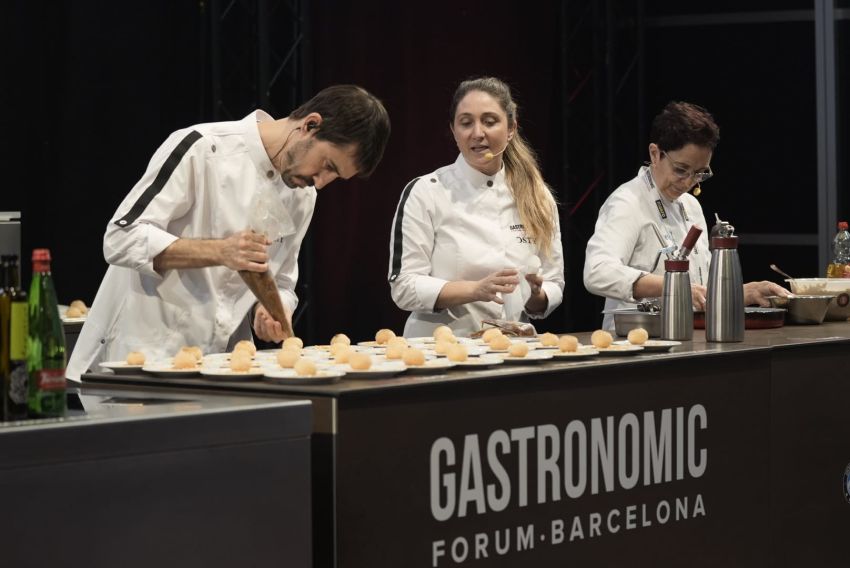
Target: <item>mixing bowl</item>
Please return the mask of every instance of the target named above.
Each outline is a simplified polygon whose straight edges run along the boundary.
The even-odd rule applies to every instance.
[[[772,307],[787,309],[787,319],[790,323],[799,324],[821,324],[823,321],[831,301],[835,298],[835,295],[794,295],[789,297],[771,296],[767,298],[771,303]]]
[[[850,318],[850,278],[796,278],[794,279],[786,279],[790,286],[792,293],[803,295],[833,295],[836,297],[831,301],[825,317],[825,321],[844,321]]]

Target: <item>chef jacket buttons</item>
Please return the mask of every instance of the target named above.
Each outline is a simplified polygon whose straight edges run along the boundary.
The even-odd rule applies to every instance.
[[[436,178],[431,178],[430,181],[432,183],[436,183],[437,179],[436,181]]]
[[[213,145],[211,146],[211,150],[213,153],[216,152],[216,147],[217,146]]]
[[[493,181],[492,180],[488,180],[487,182],[487,186],[490,187],[494,186],[493,185]]]
[[[270,179],[274,177],[274,172],[272,170],[268,170],[266,176]]]

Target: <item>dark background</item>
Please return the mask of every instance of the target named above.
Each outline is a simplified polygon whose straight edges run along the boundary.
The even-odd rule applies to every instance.
[[[738,226],[745,279],[780,279],[766,268],[771,261],[798,276],[820,275],[816,246],[747,246],[746,233],[817,233],[817,190],[814,21],[678,26],[639,25],[655,18],[692,14],[812,9],[812,1],[749,2],[720,1],[692,6],[671,2],[587,1],[484,2],[480,0],[410,3],[321,1],[305,2],[306,97],[327,85],[351,82],[364,86],[385,102],[393,123],[393,134],[381,165],[370,180],[337,181],[321,192],[305,250],[301,315],[295,331],[311,342],[323,341],[339,331],[366,340],[380,327],[402,328],[406,314],[393,305],[386,280],[390,226],[400,192],[408,180],[455,160],[457,151],[448,129],[448,105],[457,82],[474,75],[497,75],[513,86],[523,134],[538,152],[544,173],[560,201],[567,281],[564,305],[537,328],[562,332],[597,328],[602,300],[585,292],[581,280],[584,248],[602,202],[614,188],[633,177],[646,156],[649,121],[669,100],[688,100],[708,107],[721,126],[721,141],[711,165],[717,176],[704,185],[701,200],[707,220],[717,212]],[[50,247],[60,303],[82,298],[90,305],[106,268],[100,245],[107,220],[143,172],[152,153],[171,131],[218,117],[211,88],[209,6],[203,2],[154,1],[134,4],[98,2],[44,4],[19,0],[6,5],[2,24],[4,72],[1,155],[4,174],[0,210],[22,210],[25,287],[29,280],[29,252],[36,247]],[[247,55],[232,47],[227,55],[237,67],[245,56],[245,73],[222,77],[225,93],[239,93],[250,70]],[[839,99],[847,91],[846,52],[848,20],[838,22]],[[256,99],[233,97],[226,114],[238,120],[257,106]],[[839,175],[839,213],[848,217],[844,163]],[[268,20],[272,35],[286,26],[286,10],[279,10]],[[839,157],[850,129],[845,115],[840,116]],[[291,111],[272,102],[264,107],[278,118]]]

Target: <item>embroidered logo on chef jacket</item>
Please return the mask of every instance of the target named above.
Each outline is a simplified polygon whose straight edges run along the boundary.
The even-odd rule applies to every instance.
[[[509,229],[513,238],[515,238],[518,244],[534,244],[534,240],[526,234],[523,224],[515,224],[509,226]]]
[[[659,213],[662,219],[667,219],[666,209],[665,209],[663,204],[661,200],[660,199],[655,201]]]

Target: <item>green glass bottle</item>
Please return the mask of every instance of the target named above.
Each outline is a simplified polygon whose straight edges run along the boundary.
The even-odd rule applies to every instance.
[[[50,253],[48,249],[34,249],[32,258],[33,264],[33,276],[30,288],[28,305],[29,319],[29,330],[27,342],[27,367],[29,378],[28,410],[31,417],[41,417],[64,416],[66,409],[65,378],[66,361],[64,333],[50,267]]]
[[[18,420],[27,418],[28,378],[26,348],[28,333],[28,310],[27,295],[21,288],[18,255],[9,255],[4,257],[5,274],[6,274],[4,299],[8,302],[8,313],[4,300],[0,300],[2,315],[0,319],[8,318],[3,325],[8,332],[8,371],[3,373],[3,397],[6,420]]]

